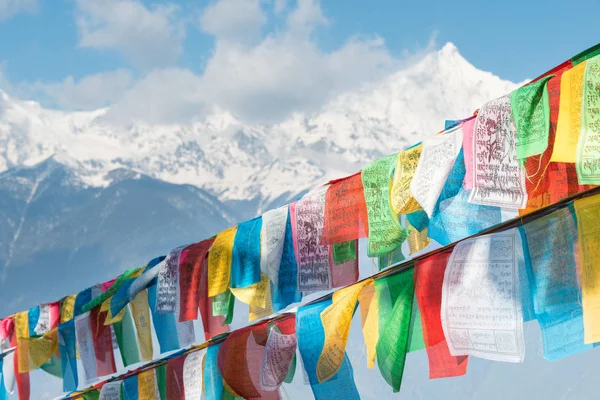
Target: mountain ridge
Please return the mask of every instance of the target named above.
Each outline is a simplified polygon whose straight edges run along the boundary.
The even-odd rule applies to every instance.
[[[119,126],[107,123],[103,118],[109,108],[83,112],[69,112],[45,109],[38,102],[14,100],[0,91],[0,172],[19,165],[33,165],[51,156],[71,169],[85,185],[98,188],[111,183],[110,171],[123,169],[175,184],[190,184],[206,190],[229,205],[253,203],[255,209],[247,215],[260,213],[283,200],[288,201],[316,184],[356,172],[369,162],[388,153],[398,151],[439,131],[445,118],[465,118],[484,103],[517,87],[515,83],[503,80],[488,72],[478,70],[461,56],[455,45],[448,43],[439,50],[425,55],[423,59],[378,81],[366,84],[355,90],[340,94],[315,113],[296,113],[277,123],[265,125],[244,123],[225,111],[215,112],[198,121],[172,125],[151,125],[141,121]]]

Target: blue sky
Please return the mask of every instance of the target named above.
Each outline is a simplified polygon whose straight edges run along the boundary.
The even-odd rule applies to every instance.
[[[178,98],[178,104],[163,112],[164,105],[150,104],[149,108],[176,120],[201,95],[205,102],[236,111],[242,107],[239,103],[283,96],[292,108],[302,109],[303,104],[392,72],[417,55],[452,41],[464,57],[477,67],[513,81],[531,78],[595,43],[600,37],[598,24],[586,23],[585,15],[598,15],[600,3],[592,0],[579,0],[577,7],[558,1],[517,1],[487,2],[441,1],[417,2],[382,0],[239,0],[198,1],[186,0],[167,2],[130,0],[0,0],[0,82],[0,88],[17,97],[40,100],[44,105],[64,109],[86,110],[126,102],[133,104],[162,92]],[[309,95],[299,93],[307,82],[324,82],[323,92]],[[140,111],[123,106],[122,114]]]

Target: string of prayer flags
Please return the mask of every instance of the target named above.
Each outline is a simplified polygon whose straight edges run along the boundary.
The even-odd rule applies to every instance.
[[[524,243],[525,257],[530,283],[535,315],[541,329],[544,351],[544,359],[555,360],[590,349],[592,345],[584,345],[583,313],[581,303],[581,292],[578,285],[575,258],[578,256],[576,246],[578,238],[577,233],[577,224],[573,210],[568,207],[556,211],[544,217],[529,222],[520,228]]]
[[[329,380],[337,373],[342,364],[344,359],[346,346],[350,330],[350,326],[358,298],[361,291],[365,286],[373,285],[373,279],[368,279],[351,286],[346,287],[333,293],[331,305],[326,308],[321,314],[321,320],[323,325],[324,335],[324,344],[323,349],[317,363],[316,374],[319,383]]]
[[[581,130],[578,141],[577,148],[577,159],[576,164],[579,184],[600,184],[600,147],[598,144],[600,140],[600,57],[595,57],[588,60],[585,68],[581,110]]]
[[[206,349],[188,354],[185,358],[182,371],[185,399],[200,399],[202,394],[203,380],[203,375],[202,366]]]
[[[476,204],[517,209],[526,207],[527,198],[524,169],[517,159],[516,148],[516,130],[511,110],[510,95],[506,95],[483,105],[476,118],[473,135],[474,164],[473,169],[473,189],[470,196],[469,201]]]
[[[446,266],[451,252],[444,252],[427,258],[416,263],[414,268],[415,294],[421,318],[423,337],[429,362],[429,378],[433,379],[465,375],[467,368],[468,356],[451,356],[441,322],[441,312],[442,290]]]
[[[477,237],[458,243],[454,249],[446,267],[442,289],[441,321],[451,356],[471,355],[496,361],[515,362],[522,362],[524,357],[523,316],[516,249],[516,235],[514,230]]]
[[[236,232],[232,252],[231,277],[230,288],[244,288],[260,282],[261,278],[260,260],[261,256],[261,242],[260,238],[262,225],[262,217],[257,217],[248,221],[239,224]]]
[[[512,92],[510,97],[511,107],[516,129],[516,155],[518,160],[541,154],[545,151],[548,145],[549,120],[550,109],[548,95],[546,88],[548,81],[552,76],[551,75],[526,85]]]
[[[281,265],[289,211],[287,206],[267,211],[262,216],[262,229],[260,233],[261,259],[260,258],[261,272],[269,277],[270,281],[276,286],[278,285],[279,273]]]
[[[208,297],[213,297],[226,291],[229,286],[230,280],[230,273],[232,258],[232,252],[237,226],[228,229],[218,234],[215,239],[210,249],[208,257]]]
[[[203,380],[205,395],[205,399],[222,399],[224,391],[223,378],[218,367],[218,356],[220,348],[223,343],[219,343],[214,345],[209,346],[206,351],[203,366]]]
[[[297,345],[297,341],[295,331],[295,320],[292,318],[288,318],[293,326],[293,332],[285,334],[281,332],[279,328],[274,325],[269,331],[260,370],[260,389],[263,391],[276,391],[286,379],[290,372],[293,374],[292,368],[296,369],[294,364]]]
[[[462,128],[458,126],[443,134],[437,135],[423,141],[421,155],[413,177],[410,184],[410,191],[415,199],[420,205],[430,218],[431,217],[438,199],[462,146]]]
[[[418,145],[399,153],[396,162],[392,183],[390,198],[390,204],[395,214],[407,214],[421,210],[421,207],[411,194],[410,185],[421,155],[423,145]]]
[[[298,279],[296,255],[295,255],[291,212],[288,208],[288,216],[285,228],[282,253],[277,283],[273,283],[272,292],[272,304],[274,311],[278,311],[282,310],[292,303],[301,302],[303,293],[298,290],[297,278]]]
[[[392,388],[394,393],[399,392],[401,384],[408,347],[411,318],[414,294],[413,269],[375,280],[375,287],[379,304],[379,339],[376,346],[377,362],[380,372],[385,380]]]
[[[344,360],[336,375],[327,381],[321,382],[318,381],[316,372],[318,360],[325,341],[323,325],[321,321],[320,315],[326,307],[332,304],[331,300],[327,300],[320,302],[307,305],[299,308],[296,314],[296,326],[298,345],[305,370],[308,376],[312,391],[316,400],[320,400],[336,398],[351,399],[360,399],[354,380],[353,369],[349,359],[347,355],[344,356]]]
[[[361,175],[363,183],[365,199],[367,207],[369,232],[368,243],[368,257],[377,257],[388,254],[400,246],[406,238],[407,234],[400,224],[397,215],[393,213],[390,207],[390,177],[397,160],[397,154],[393,154],[373,162],[364,168]]]
[[[579,239],[579,252],[581,275],[582,305],[583,309],[584,337],[584,343],[589,344],[600,342],[600,274],[597,272],[600,267],[598,262],[600,249],[600,232],[598,223],[600,215],[600,197],[598,195],[574,201],[574,205],[577,217],[577,223]]]
[[[361,173],[359,172],[348,177],[329,182],[330,186],[327,188],[324,214],[324,223],[320,245],[333,245],[368,237],[368,221],[367,210],[364,195]]]
[[[569,70],[563,73],[561,79],[559,111],[556,133],[555,144],[551,159],[552,162],[572,163],[576,162],[577,145],[580,133],[581,125],[581,110],[583,94],[583,88],[584,74],[587,62],[584,62],[574,66]]]

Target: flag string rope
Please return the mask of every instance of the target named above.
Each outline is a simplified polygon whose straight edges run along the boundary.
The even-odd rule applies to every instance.
[[[556,203],[537,209],[525,215],[516,217],[492,227],[460,240],[389,267],[383,270],[346,287],[358,284],[368,279],[377,279],[389,276],[414,268],[414,263],[432,256],[452,250],[457,244],[465,240],[514,228],[547,215],[559,209],[566,207],[575,200],[600,194],[600,186],[598,186],[575,194],[565,198]],[[96,389],[109,382],[117,381],[166,364],[169,359],[189,354],[206,348],[212,345],[223,342],[231,332],[227,332],[219,335],[205,342],[175,352],[165,357],[151,361],[134,370],[126,372],[120,375],[116,375],[95,385],[62,397],[63,400],[73,399]],[[289,311],[275,314],[269,317],[254,322],[242,328],[246,329],[261,324],[274,322],[293,317],[295,313]],[[302,305],[303,307],[330,299],[333,293],[344,288],[340,288]]]

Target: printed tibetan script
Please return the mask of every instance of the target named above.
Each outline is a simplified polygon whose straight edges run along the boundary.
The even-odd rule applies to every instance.
[[[524,356],[523,320],[516,248],[516,238],[514,230],[509,233],[501,233],[483,236],[459,243],[455,248],[450,258],[445,272],[442,293],[441,321],[450,352],[452,356],[471,355],[492,360],[510,362],[522,362]]]

